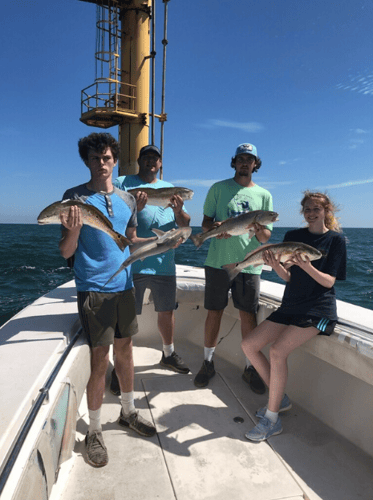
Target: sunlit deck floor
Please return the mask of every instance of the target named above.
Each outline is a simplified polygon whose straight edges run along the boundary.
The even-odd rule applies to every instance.
[[[373,500],[373,459],[296,405],[282,417],[284,432],[266,442],[250,443],[243,434],[255,425],[255,410],[266,403],[266,397],[253,394],[241,378],[242,371],[216,356],[215,365],[217,373],[207,388],[197,390],[192,381],[202,362],[202,348],[177,340],[177,351],[191,368],[192,374],[180,375],[160,367],[160,339],[154,334],[154,345],[146,347],[139,344],[139,339],[135,339],[136,405],[142,414],[156,423],[157,433],[153,438],[143,438],[131,431],[124,430],[116,423],[120,409],[119,399],[110,393],[108,371],[107,388],[102,411],[103,432],[109,455],[109,463],[105,468],[95,469],[86,462],[84,439],[87,428],[87,411],[85,397],[79,410],[76,441],[73,458],[63,466],[59,476],[65,485],[64,489],[53,492],[53,499],[148,500],[158,499],[167,500],[228,500],[299,500],[303,499],[316,500]],[[242,417],[244,423],[235,423],[235,417]]]

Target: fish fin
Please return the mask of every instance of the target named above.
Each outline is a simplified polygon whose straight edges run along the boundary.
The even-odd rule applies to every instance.
[[[229,264],[221,266],[221,268],[225,270],[227,273],[230,281],[233,281],[235,277],[239,274],[239,272],[241,271],[237,270],[237,264],[233,263],[235,264]]]
[[[189,237],[197,248],[198,250],[201,247],[202,243],[200,240],[200,236],[204,233],[200,233],[196,235],[190,235],[190,237]]]
[[[125,261],[119,268],[109,279],[103,286],[100,291],[101,292],[116,276],[121,273],[124,268],[128,266],[123,265],[127,262]]]
[[[152,232],[159,238],[161,238],[165,233],[164,231],[154,228],[153,227]]]

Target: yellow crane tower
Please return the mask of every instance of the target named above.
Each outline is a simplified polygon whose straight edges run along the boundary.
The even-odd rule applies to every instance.
[[[169,0],[163,0],[165,5],[163,51],[162,109],[161,115],[156,115],[154,110],[155,94],[155,0],[80,0],[96,4],[96,75],[94,83],[81,91],[81,121],[90,126],[105,128],[119,126],[120,155],[118,165],[120,175],[136,174],[138,170],[137,160],[140,149],[147,144],[154,144],[154,118],[158,118],[161,123],[161,134],[160,147],[163,154],[163,128],[166,117],[164,110],[165,59],[167,40],[167,5]],[[149,128],[151,133],[151,140],[149,140]],[[150,79],[152,91],[150,96]],[[151,111],[148,110],[151,102]]]

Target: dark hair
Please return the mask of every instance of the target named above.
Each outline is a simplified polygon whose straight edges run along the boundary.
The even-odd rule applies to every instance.
[[[337,232],[342,232],[342,230],[338,220],[335,216],[335,212],[339,210],[337,207],[326,193],[314,192],[308,190],[304,192],[304,196],[301,202],[302,207],[301,214],[305,213],[304,212],[304,206],[307,200],[312,199],[323,207],[325,211],[325,225],[329,230],[333,230]]]
[[[255,159],[255,168],[253,169],[253,173],[258,171],[262,164],[262,162],[260,158],[258,156],[257,159],[254,155],[250,155],[253,156]],[[236,166],[236,158],[237,158],[236,156],[231,158],[231,166],[234,170]]]
[[[117,161],[119,154],[119,145],[115,138],[111,134],[107,133],[92,133],[86,137],[81,138],[78,142],[79,154],[84,163],[87,163],[88,159],[88,154],[90,149],[97,152],[102,153],[110,147],[114,160]]]

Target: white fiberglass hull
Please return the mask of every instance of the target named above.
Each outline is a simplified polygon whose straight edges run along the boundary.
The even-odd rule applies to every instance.
[[[89,351],[83,337],[79,338],[52,384],[16,459],[2,490],[1,499],[71,498],[78,499],[154,499],[218,499],[222,498],[267,500],[308,498],[312,500],[371,499],[373,455],[371,416],[373,412],[372,337],[356,328],[339,326],[333,337],[317,337],[292,354],[289,360],[289,379],[287,390],[294,407],[283,418],[284,432],[265,443],[250,443],[243,436],[255,423],[255,410],[266,403],[266,396],[255,396],[241,379],[245,359],[240,348],[240,325],[238,313],[230,302],[225,312],[220,332],[222,340],[216,349],[215,364],[217,374],[205,389],[196,389],[192,380],[202,364],[205,311],[203,307],[204,274],[202,269],[178,265],[178,309],[176,313],[175,348],[191,369],[192,374],[180,375],[159,367],[161,345],[152,301],[146,298],[139,322],[140,330],[134,339],[136,405],[147,418],[154,420],[158,434],[149,440],[125,431],[116,424],[120,408],[118,398],[107,391],[102,411],[103,432],[109,455],[109,463],[104,469],[92,469],[85,460],[84,438],[87,427],[86,400],[82,397],[89,374]],[[0,329],[1,369],[1,471],[6,470],[6,461],[31,404],[35,400],[71,336],[78,328],[74,285],[70,282],[39,299]],[[342,322],[354,323],[367,331],[373,323],[373,311],[338,302],[338,312]],[[262,321],[280,301],[284,287],[262,280],[261,308],[257,320]],[[53,486],[57,469],[60,469],[57,484]],[[75,428],[76,409],[80,404]],[[244,423],[235,422],[238,416]]]

